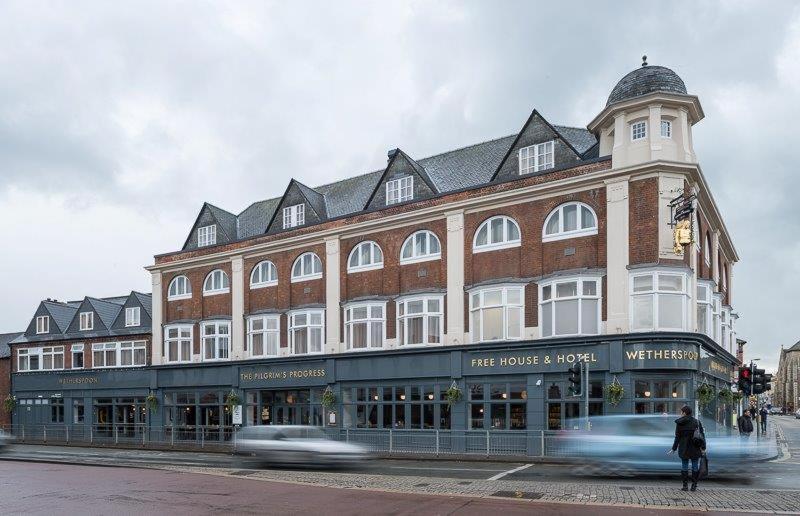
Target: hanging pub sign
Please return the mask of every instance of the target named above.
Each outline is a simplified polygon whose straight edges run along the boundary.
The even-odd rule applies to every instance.
[[[669,204],[671,214],[670,221],[670,225],[673,229],[674,243],[673,252],[679,256],[683,254],[683,246],[693,243],[693,224],[694,202],[697,196],[693,194],[687,196],[685,193],[671,200]]]

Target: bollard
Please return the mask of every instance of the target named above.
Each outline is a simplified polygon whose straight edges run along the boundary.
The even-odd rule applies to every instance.
[[[389,431],[389,453],[391,454],[393,451],[393,431],[391,428]]]
[[[94,443],[93,442],[93,426],[90,426],[90,444]]]
[[[440,444],[439,435],[439,431],[438,428],[435,432],[436,438],[435,447],[436,455],[438,458],[439,454],[439,448]]]
[[[488,457],[490,453],[490,435],[489,430],[486,430],[486,456]]]
[[[541,449],[540,456],[543,457],[545,456],[545,439],[544,430],[541,430]]]
[[[114,428],[115,442],[115,444],[118,444],[118,428],[115,424]]]
[[[346,442],[350,443],[349,442],[349,428],[350,427],[346,428]]]
[[[47,441],[47,437],[46,426],[44,426],[43,429],[43,439],[46,444]]]
[[[204,446],[204,430],[201,430],[201,448],[205,447]]]
[[[175,432],[173,427],[171,434],[171,445],[174,449],[174,436]]]
[[[22,441],[25,442],[25,428],[23,424],[22,429]]]
[[[66,425],[65,428],[65,439],[67,444],[69,444],[69,425]]]

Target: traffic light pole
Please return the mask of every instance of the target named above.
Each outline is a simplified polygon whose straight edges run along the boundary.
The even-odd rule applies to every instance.
[[[589,361],[584,362],[585,376],[585,380],[583,388],[585,395],[585,408],[586,430],[589,431],[590,429],[589,414]]]
[[[750,407],[750,397],[752,397],[755,385],[755,362],[751,360],[750,368],[751,372],[751,377],[750,392],[748,398],[748,411]],[[756,410],[753,418],[755,423],[756,429],[756,439],[758,440],[760,432],[760,423],[758,419],[760,416],[758,410]],[[758,408],[756,402],[756,409]]]

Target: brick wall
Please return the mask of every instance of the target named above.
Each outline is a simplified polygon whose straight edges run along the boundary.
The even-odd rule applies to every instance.
[[[11,391],[11,358],[0,359],[0,401],[5,400]],[[11,424],[11,414],[6,411],[3,407],[0,407],[0,427]]]

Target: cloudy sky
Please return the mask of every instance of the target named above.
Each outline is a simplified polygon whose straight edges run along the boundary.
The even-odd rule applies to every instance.
[[[648,55],[650,63],[673,67],[703,104],[707,118],[694,129],[696,152],[743,261],[734,270],[734,306],[741,314],[739,329],[753,355],[774,367],[780,347],[800,340],[794,296],[800,289],[800,175],[796,170],[795,127],[800,116],[800,8],[788,3],[734,2],[607,3],[517,2],[338,2],[56,2],[4,1],[0,7],[0,234],[4,239],[0,332],[23,329],[41,298],[69,299],[149,290],[149,275],[143,270],[155,254],[179,249],[204,200],[238,213],[253,201],[281,194],[291,176],[312,186],[382,167],[387,149],[401,147],[415,158],[516,132],[534,107],[554,123],[585,126],[602,108],[613,84]]]

